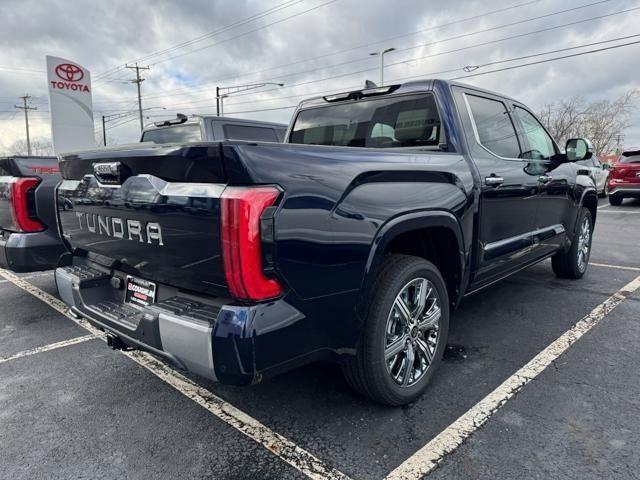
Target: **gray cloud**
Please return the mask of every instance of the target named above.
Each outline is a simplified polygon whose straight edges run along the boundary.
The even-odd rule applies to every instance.
[[[458,71],[442,75],[446,78],[464,74],[463,67],[636,34],[640,10],[485,46],[478,44],[636,7],[632,1],[613,0],[575,11],[480,34],[444,41],[450,38],[594,2],[590,0],[541,0],[518,8],[436,29],[438,25],[527,2],[523,0],[426,2],[422,0],[341,0],[232,40],[226,40],[329,1],[306,0],[271,15],[229,30],[192,46],[199,51],[167,61],[161,56],[141,61],[152,66],[143,85],[144,107],[167,107],[166,117],[178,113],[214,112],[215,87],[276,80],[287,84],[283,89],[264,88],[266,92],[228,98],[224,109],[231,113],[291,106],[309,95],[361,85],[366,78],[377,80],[377,60],[367,53],[387,45],[402,49],[429,43],[433,45],[391,53],[387,58],[388,64],[402,62],[385,70],[387,80],[425,76],[450,68]],[[113,72],[106,81],[95,81],[99,73],[215,30],[281,4],[284,0],[188,1],[113,0],[109,2],[46,0],[4,0],[0,9],[3,21],[0,46],[0,149],[24,135],[23,118],[12,109],[18,95],[31,93],[40,111],[31,115],[34,136],[49,136],[45,74],[11,71],[11,67],[44,71],[45,54],[67,57],[84,65],[93,72],[95,115],[135,109],[135,85],[127,83],[133,72],[124,69]],[[589,99],[612,98],[631,88],[640,88],[639,45],[473,78],[465,81],[509,94],[536,108],[576,93]],[[118,142],[136,141],[139,134],[136,121],[108,131]],[[288,121],[291,109],[236,114],[248,118]],[[633,126],[626,133],[626,145],[640,145],[640,113],[635,112]],[[363,45],[360,49],[259,73],[266,69]],[[422,33],[372,45],[382,39],[404,35],[422,29]],[[462,51],[419,60],[414,59],[463,47]],[[497,64],[484,70],[518,64],[524,61]],[[182,54],[190,49],[180,49],[168,55]],[[346,75],[364,69],[372,70],[354,75]],[[162,115],[166,112],[153,111],[148,114]],[[331,80],[315,81],[341,75]]]

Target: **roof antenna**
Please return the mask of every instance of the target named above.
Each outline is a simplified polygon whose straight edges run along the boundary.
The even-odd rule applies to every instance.
[[[365,89],[375,88],[377,87],[376,83],[370,80],[365,80]]]

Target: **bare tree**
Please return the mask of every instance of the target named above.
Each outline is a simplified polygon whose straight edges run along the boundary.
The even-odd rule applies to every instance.
[[[630,116],[639,92],[638,90],[631,90],[615,100],[602,100],[587,102],[582,96],[576,96],[550,104],[545,105],[539,113],[539,118],[547,127],[554,138],[563,146],[568,138],[583,137],[590,139],[593,144],[595,152],[599,155],[610,153],[616,148],[616,135],[623,133],[630,124]]]
[[[42,137],[31,139],[31,145],[32,155],[37,156],[53,156],[54,154],[53,145],[49,139]],[[21,139],[16,141],[5,149],[7,155],[21,155],[26,156],[28,152],[27,144],[26,140]]]

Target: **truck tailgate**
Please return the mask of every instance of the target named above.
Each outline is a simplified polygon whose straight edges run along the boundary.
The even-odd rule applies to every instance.
[[[146,147],[133,149],[113,149],[66,156],[59,162],[64,181],[58,188],[58,209],[62,236],[75,253],[90,253],[96,261],[142,278],[200,292],[221,295],[226,293],[225,276],[221,257],[220,224],[220,197],[226,185],[226,178],[219,144],[183,147],[169,146]]]

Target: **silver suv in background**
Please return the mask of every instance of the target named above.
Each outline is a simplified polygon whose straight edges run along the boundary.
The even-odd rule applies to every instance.
[[[282,124],[210,115],[196,115],[188,116],[181,114],[177,114],[176,118],[157,122],[145,128],[142,134],[141,142],[151,142],[160,144],[171,143],[184,143],[232,140],[241,140],[261,142],[283,142],[288,125]]]
[[[601,163],[597,156],[594,155],[590,158],[576,162],[576,164],[586,167],[589,171],[589,174],[594,181],[598,195],[605,196],[606,192],[606,187],[609,174],[609,165]]]

